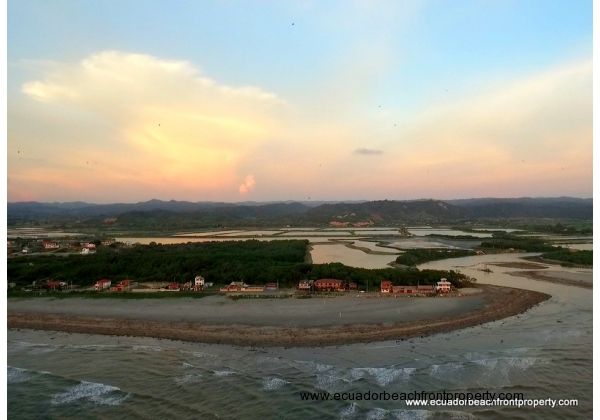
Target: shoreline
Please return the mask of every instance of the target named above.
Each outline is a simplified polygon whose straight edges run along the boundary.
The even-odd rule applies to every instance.
[[[544,275],[544,271],[526,270],[522,271],[518,271],[508,272],[507,274],[517,277],[521,277],[537,281],[542,281],[550,283],[565,285],[589,289],[593,289],[593,284],[581,281],[561,278],[553,277]]]
[[[7,328],[12,329],[30,329],[106,335],[149,337],[194,342],[248,346],[312,347],[395,340],[446,332],[478,325],[520,314],[550,298],[550,295],[533,291],[498,286],[480,285],[486,300],[485,306],[448,319],[423,319],[398,323],[389,323],[349,324],[333,326],[292,327],[278,326],[257,326],[234,323],[226,325],[208,325],[196,322],[173,322],[138,319],[111,318],[92,316],[78,316],[56,313],[41,313],[7,310]]]

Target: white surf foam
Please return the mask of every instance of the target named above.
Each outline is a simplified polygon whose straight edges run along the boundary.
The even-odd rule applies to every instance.
[[[99,405],[108,405],[115,406],[120,404],[127,398],[129,394],[123,394],[120,389],[121,388],[100,383],[81,381],[80,383],[68,389],[66,392],[55,394],[51,401],[52,405],[60,405],[69,404],[83,400],[92,402]]]
[[[273,391],[278,390],[282,388],[287,384],[289,383],[289,382],[283,379],[275,377],[267,377],[263,379],[263,389],[267,391]]]
[[[351,404],[341,410],[339,418],[342,419],[348,419],[353,418],[357,415],[358,407],[357,403],[353,402]]]
[[[389,367],[391,368],[384,367],[374,368],[371,367],[367,368],[355,368],[351,370],[352,377],[356,379],[362,378],[366,374],[371,376],[379,386],[384,387],[395,381],[400,379],[404,381],[408,380],[411,374],[415,372],[417,368],[404,367],[406,368],[401,368]]]
[[[14,384],[21,383],[29,381],[32,377],[31,373],[27,370],[22,368],[18,368],[10,366],[7,367],[7,384]]]
[[[368,420],[381,420],[385,419],[389,411],[381,408],[374,408],[367,412],[365,418]]]
[[[400,420],[425,420],[433,417],[433,412],[426,410],[394,410],[390,412],[394,417]]]
[[[182,385],[198,383],[202,382],[202,375],[199,373],[188,373],[184,375],[183,376],[174,378],[174,382],[178,385]]]
[[[215,370],[217,371],[213,371],[214,375],[219,377],[230,376],[236,374],[237,372],[230,370]]]

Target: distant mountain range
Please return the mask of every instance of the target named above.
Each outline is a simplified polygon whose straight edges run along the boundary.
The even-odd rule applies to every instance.
[[[167,226],[174,228],[188,227],[251,226],[282,225],[310,225],[371,223],[377,225],[415,223],[445,223],[469,220],[498,219],[570,219],[591,220],[593,216],[593,200],[567,197],[552,198],[486,198],[451,200],[370,201],[358,202],[249,202],[237,203],[170,201],[152,200],[136,203],[94,204],[82,202],[52,203],[32,202],[20,202],[8,203],[8,226],[35,221],[66,223],[75,221],[80,224],[93,226],[110,223],[123,228],[143,228],[154,225]]]

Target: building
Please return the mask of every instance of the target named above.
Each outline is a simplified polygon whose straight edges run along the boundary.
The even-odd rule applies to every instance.
[[[436,292],[436,286],[432,285],[400,285],[396,286],[392,286],[390,293],[397,295],[424,296],[422,295],[434,295]]]
[[[446,278],[442,278],[438,283],[437,281],[436,290],[439,293],[447,293],[451,291],[452,284],[451,286],[451,284]]]
[[[345,291],[346,289],[344,282],[342,280],[334,279],[319,279],[314,282],[314,287],[316,291]]]
[[[96,249],[96,245],[94,243],[88,242],[83,242],[79,244],[84,248],[86,248],[91,250],[95,250]]]
[[[111,284],[111,280],[107,279],[101,279],[96,282],[94,287],[96,291],[100,291],[105,290],[110,288]]]
[[[46,250],[58,249],[60,248],[60,244],[57,242],[45,240],[43,240],[42,243],[43,248]]]
[[[166,287],[167,290],[174,291],[179,291],[181,288],[179,283],[177,282],[170,282]]]
[[[105,239],[101,241],[101,245],[105,246],[109,246],[114,244],[116,243],[115,239]]]
[[[416,286],[412,286],[403,285],[399,286],[393,286],[392,289],[392,293],[395,294],[401,294],[412,295],[417,293]]]
[[[220,289],[221,292],[241,292],[242,290],[243,289],[248,287],[248,285],[243,282],[231,282],[230,284]]]
[[[278,290],[278,284],[276,283],[270,282],[272,283],[267,283],[264,287],[264,289],[270,291],[274,291]]]
[[[250,286],[243,282],[231,282],[230,284],[220,289],[220,292],[258,292],[264,292],[265,289],[264,286]]]
[[[358,288],[358,287],[357,283],[353,282],[349,282],[348,285],[348,290],[357,290]]]
[[[133,285],[131,280],[126,279],[121,281],[120,281],[117,285],[110,288],[111,293],[112,292],[124,292],[131,291]]]
[[[422,295],[432,295],[436,293],[436,290],[434,285],[417,285],[416,290],[417,294]]]
[[[391,281],[387,280],[382,280],[381,282],[380,289],[381,293],[392,293],[393,291],[393,286]]]
[[[61,288],[61,282],[56,280],[48,280],[45,285],[44,287],[49,290],[60,290]]]
[[[205,285],[205,278],[199,275],[195,277],[194,282],[194,290],[199,291],[203,290],[203,289]]]
[[[298,283],[297,288],[299,290],[307,291],[311,291],[313,288],[314,281],[310,280],[303,280]]]

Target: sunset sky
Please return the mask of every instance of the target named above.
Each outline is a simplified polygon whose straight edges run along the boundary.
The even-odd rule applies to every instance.
[[[542,196],[592,197],[592,1],[536,0],[458,1],[246,1],[8,0],[8,200],[130,202],[154,198],[199,201],[389,199]]]

